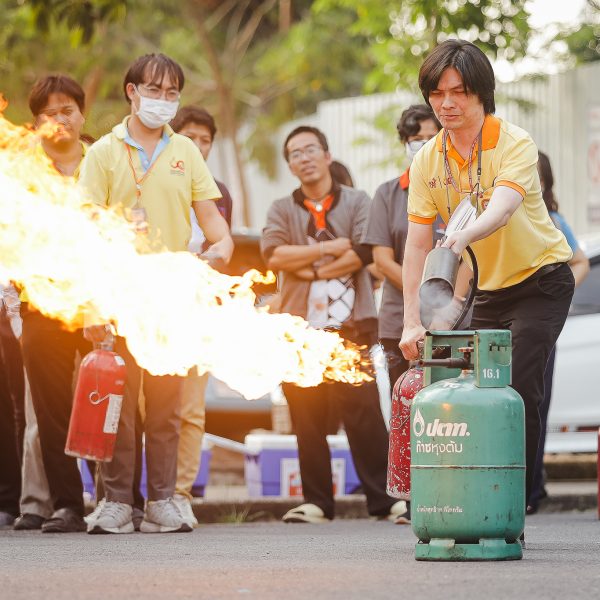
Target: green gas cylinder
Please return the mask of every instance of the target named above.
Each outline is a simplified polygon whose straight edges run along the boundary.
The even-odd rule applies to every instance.
[[[518,536],[523,532],[525,517],[525,457],[524,404],[519,394],[509,387],[511,368],[511,337],[509,331],[482,330],[470,332],[431,332],[426,335],[423,364],[425,368],[425,387],[416,395],[411,411],[411,518],[413,530],[419,540],[416,546],[416,560],[506,560],[522,558],[522,551]],[[431,355],[442,348],[447,358],[434,360]]]

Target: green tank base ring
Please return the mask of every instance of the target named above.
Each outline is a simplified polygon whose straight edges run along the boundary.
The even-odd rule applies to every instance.
[[[503,539],[480,539],[479,543],[457,543],[452,539],[432,539],[428,542],[418,542],[415,547],[415,557],[417,561],[485,561],[518,560],[522,559],[522,547],[519,541],[508,543]]]

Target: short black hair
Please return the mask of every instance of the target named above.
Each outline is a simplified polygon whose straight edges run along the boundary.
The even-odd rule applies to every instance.
[[[179,92],[183,89],[185,81],[184,73],[180,65],[172,59],[161,53],[157,54],[151,53],[142,56],[135,60],[126,73],[123,84],[123,89],[127,102],[131,103],[126,90],[127,84],[131,83],[136,86],[143,82],[146,75],[149,74],[152,83],[160,87],[164,78],[167,73],[170,78],[177,85]]]
[[[460,73],[465,91],[472,94],[476,94],[483,105],[485,114],[493,114],[495,110],[495,101],[494,97],[495,85],[495,79],[492,65],[482,50],[473,44],[463,40],[450,39],[442,43],[432,50],[423,63],[419,72],[419,87],[428,106],[430,95],[437,87],[444,71],[449,68],[454,68]]]
[[[430,106],[422,104],[412,105],[403,111],[400,119],[397,124],[397,129],[401,142],[406,143],[409,137],[417,135],[421,127],[421,122],[428,120],[432,120],[439,131],[442,127]]]
[[[214,140],[217,130],[214,118],[205,108],[189,105],[179,109],[176,115],[170,124],[175,132],[179,132],[190,122],[198,125],[205,126],[209,131],[211,135],[211,140]]]
[[[82,114],[85,109],[85,92],[79,84],[69,76],[60,74],[46,76],[38,80],[32,88],[29,97],[29,107],[33,116],[37,117],[47,104],[51,94],[62,94],[73,99],[77,105]]]
[[[288,154],[287,146],[291,139],[298,135],[302,133],[311,133],[315,135],[324,151],[327,152],[329,151],[328,144],[326,137],[322,131],[315,127],[309,126],[299,126],[292,131],[287,137],[283,145],[283,156],[287,162],[289,153]]]

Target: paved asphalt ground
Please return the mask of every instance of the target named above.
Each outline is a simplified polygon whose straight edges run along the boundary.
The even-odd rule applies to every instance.
[[[0,599],[7,600],[169,599],[191,598],[206,599],[410,599],[426,600],[485,599],[600,599],[600,524],[594,511],[580,513],[542,514],[527,518],[526,534],[528,546],[522,561],[498,563],[427,563],[414,561],[414,540],[410,527],[366,520],[340,520],[324,525],[285,525],[278,522],[231,525],[222,524],[204,525],[190,534],[136,534],[116,536],[89,536],[85,534],[47,534],[7,531],[0,532]]]

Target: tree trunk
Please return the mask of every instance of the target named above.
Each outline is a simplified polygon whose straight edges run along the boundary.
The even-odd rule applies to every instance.
[[[228,138],[232,141],[241,198],[243,225],[248,227],[251,223],[248,192],[241,151],[241,147],[237,138],[237,120],[235,114],[235,103],[233,95],[225,81],[223,70],[216,50],[205,26],[204,13],[200,10],[194,14],[200,40],[207,55],[207,59],[211,69],[219,98],[220,116],[223,120],[224,130]]]
[[[85,94],[85,114],[88,115],[95,101],[104,76],[105,70],[103,65],[97,64],[87,75],[83,83],[83,87]]]
[[[292,18],[292,5],[291,0],[279,0],[279,29],[280,33],[286,33],[290,29]]]

